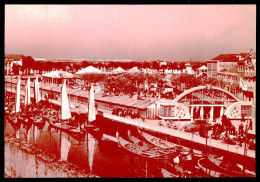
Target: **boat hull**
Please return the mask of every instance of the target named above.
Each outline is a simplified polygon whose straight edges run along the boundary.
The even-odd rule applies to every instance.
[[[72,126],[70,126],[66,124],[60,124],[58,117],[51,117],[48,121],[51,126],[66,133],[71,134],[85,134],[85,131],[79,130],[79,129]],[[55,119],[58,122],[54,123]]]
[[[12,128],[19,129],[21,125],[21,121],[18,119],[18,115],[9,115],[9,117],[8,117],[10,124],[14,127]]]
[[[230,162],[224,162],[223,160],[216,158],[215,158],[212,156],[208,156],[208,158],[209,162],[210,162],[214,165],[215,165],[218,170],[229,175],[233,177],[253,177],[255,176],[244,172],[243,172],[237,164]]]
[[[148,148],[144,146],[140,146],[130,142],[126,140],[119,136],[118,137],[118,141],[119,145],[128,151],[137,155],[147,158],[156,159],[156,160],[171,161],[176,155],[176,153],[174,152],[164,153],[160,151],[155,149],[156,148]]]
[[[212,163],[207,160],[207,158],[202,158],[198,160],[198,165],[201,170],[207,175],[211,176],[212,177],[232,177],[230,176],[229,175],[224,173],[217,168],[216,167],[216,166],[212,164]]]

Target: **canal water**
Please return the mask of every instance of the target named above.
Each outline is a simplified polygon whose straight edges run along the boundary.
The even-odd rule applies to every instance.
[[[92,173],[101,177],[162,177],[161,171],[158,166],[161,165],[158,161],[147,159],[131,153],[118,145],[118,143],[108,140],[95,139],[91,149],[88,149],[89,143],[89,138],[93,135],[85,135],[81,141],[79,138],[69,135],[54,128],[50,128],[48,122],[45,122],[43,129],[33,125],[29,128],[23,128],[23,123],[17,132],[7,119],[5,121],[5,132],[8,133],[19,136],[19,139],[34,145],[55,155],[57,159],[64,158],[69,162],[88,172],[90,171],[89,156],[90,151],[94,151],[92,166]],[[114,124],[110,127],[106,124],[101,127],[101,132],[103,132],[115,136],[116,129],[121,133],[126,136],[127,130],[132,128],[129,126],[124,127]],[[98,123],[108,122],[99,120]],[[110,125],[114,122],[110,122]]]

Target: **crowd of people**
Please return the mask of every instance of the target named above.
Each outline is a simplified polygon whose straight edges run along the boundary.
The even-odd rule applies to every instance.
[[[243,122],[247,122],[246,121],[243,114],[242,117],[242,118],[239,126],[237,130],[230,120],[226,115],[223,115],[222,118],[222,124],[218,123],[214,123],[213,127],[213,131],[211,135],[211,138],[216,139],[223,139],[223,142],[226,143],[234,145],[236,144],[242,147],[242,143],[246,142],[247,144],[248,142],[248,148],[250,149],[254,149],[255,141],[247,136],[248,132],[248,130],[252,130],[252,120],[249,120],[249,121],[244,128]]]
[[[134,119],[135,118],[140,118],[140,114],[138,110],[130,109],[118,108],[114,108],[112,112],[112,114],[124,117],[129,116]]]

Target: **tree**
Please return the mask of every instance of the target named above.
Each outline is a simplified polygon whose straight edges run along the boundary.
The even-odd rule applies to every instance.
[[[22,69],[25,70],[26,70],[26,74],[30,74],[30,70],[35,68],[35,60],[30,56],[26,56],[28,57],[23,56],[22,61]]]
[[[182,71],[184,70],[182,69],[186,69],[185,63],[181,63],[180,62],[179,67],[178,69]]]
[[[152,64],[153,69],[156,69],[159,73],[160,65],[158,62],[158,61],[153,61]]]
[[[195,71],[204,64],[195,63],[197,64],[193,64],[192,67],[192,69]]]
[[[173,85],[182,85],[180,84],[185,83],[185,88],[188,89],[194,87],[196,87],[201,84],[201,80],[195,76],[194,75],[186,74],[180,74],[182,75],[172,77],[172,81],[171,79]]]
[[[169,63],[169,64],[168,68],[172,70],[173,73],[173,69],[174,70],[178,69],[178,66],[176,62],[173,62]]]
[[[165,69],[168,67],[166,65],[162,65],[161,67],[163,70],[163,76],[165,72]]]

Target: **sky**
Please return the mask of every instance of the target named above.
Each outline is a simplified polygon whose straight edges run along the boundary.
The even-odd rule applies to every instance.
[[[35,58],[56,59],[118,59],[151,60],[186,61],[190,60],[203,61],[211,59],[220,54],[248,52],[251,48],[256,49],[256,5],[5,5],[5,54],[22,54],[26,56],[31,56]]]

